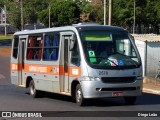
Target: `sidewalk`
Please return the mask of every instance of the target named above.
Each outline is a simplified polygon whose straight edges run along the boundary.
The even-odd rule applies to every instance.
[[[143,92],[149,93],[156,94],[160,95],[160,80],[154,79],[155,78],[145,77],[143,83]]]

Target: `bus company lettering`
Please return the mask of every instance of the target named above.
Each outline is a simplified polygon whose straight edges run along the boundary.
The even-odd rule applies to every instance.
[[[12,64],[11,70],[12,69],[13,70],[17,70],[18,69],[17,64]]]
[[[29,65],[29,70],[30,72],[34,72],[47,73],[47,67],[40,67],[31,65],[30,67]]]

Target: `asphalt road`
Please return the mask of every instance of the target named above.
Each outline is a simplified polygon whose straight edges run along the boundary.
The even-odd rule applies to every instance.
[[[17,87],[13,85],[11,85],[10,78],[10,67],[9,69],[10,58],[8,57],[0,56],[0,112],[7,111],[20,111],[18,112],[27,111],[36,111],[34,112],[43,111],[48,111],[44,114],[48,115],[52,115],[48,112],[56,111],[51,114],[55,114],[55,116],[61,116],[59,117],[50,117],[34,118],[31,119],[41,120],[41,119],[48,120],[58,119],[59,120],[70,120],[75,119],[82,120],[80,119],[87,120],[95,120],[99,119],[106,120],[129,120],[127,119],[133,120],[138,119],[142,120],[145,119],[151,120],[151,119],[155,120],[160,118],[157,117],[150,117],[146,118],[142,116],[147,112],[144,111],[149,111],[146,113],[152,113],[152,111],[159,111],[157,116],[160,116],[160,96],[158,95],[145,93],[137,99],[137,101],[135,105],[125,105],[125,103],[122,98],[112,98],[96,100],[90,100],[88,101],[88,105],[84,107],[80,107],[73,101],[71,97],[60,95],[55,94],[47,93],[45,97],[41,98],[31,98],[28,92],[28,89]],[[139,117],[135,115],[135,116],[128,118],[130,113],[129,111],[139,111],[142,115]],[[107,115],[107,111],[117,111],[110,114],[114,114],[110,117],[103,117],[106,113]],[[12,119],[21,120],[22,118],[4,118],[0,118],[0,120],[8,120]],[[96,117],[96,116],[101,115],[99,111],[103,111],[101,117],[100,117]],[[87,114],[82,113],[77,111],[86,111]],[[79,115],[79,117],[72,117],[72,115]],[[22,119],[26,119],[29,120],[32,118],[24,118]],[[86,117],[88,113],[89,117]],[[89,112],[89,111],[93,111],[94,112]],[[68,116],[69,117],[65,117],[63,116]],[[128,114],[128,117],[124,117],[127,116]],[[121,112],[116,112],[119,111]],[[82,116],[84,115],[85,117]]]

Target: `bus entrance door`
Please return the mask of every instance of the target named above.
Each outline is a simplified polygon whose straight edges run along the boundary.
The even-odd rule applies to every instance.
[[[60,91],[63,92],[68,93],[69,91],[69,48],[70,36],[68,35],[63,35],[62,40],[62,46],[60,47],[62,47],[61,51],[62,49],[61,54],[62,52],[60,62],[63,66],[63,74],[60,80]]]
[[[27,36],[20,36],[19,39],[19,48],[18,63],[18,85],[21,86],[25,86],[24,75],[24,67],[25,53],[25,49]]]

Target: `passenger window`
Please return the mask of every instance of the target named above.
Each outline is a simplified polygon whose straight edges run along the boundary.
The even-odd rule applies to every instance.
[[[48,61],[53,61],[58,59],[59,44],[59,36],[60,38],[59,34],[54,33],[50,33],[50,34],[45,35],[44,43],[43,56],[43,60]]]
[[[34,36],[29,36],[29,38],[27,48],[27,59],[32,60],[41,60],[42,56],[42,47],[43,41],[42,43],[43,37],[42,35],[36,35]]]
[[[74,49],[71,53],[71,63],[77,66],[81,65],[80,64],[80,57],[78,44],[76,41],[74,48]]]
[[[14,39],[13,52],[13,57],[16,58],[17,58],[18,52],[18,50],[19,40],[17,36],[16,35]]]

